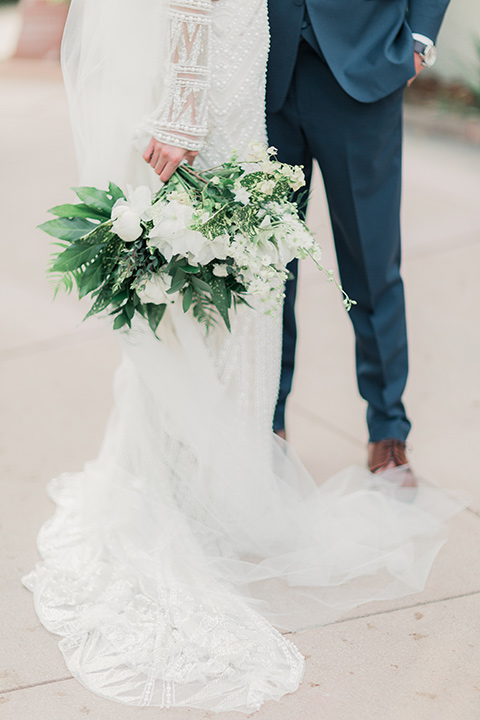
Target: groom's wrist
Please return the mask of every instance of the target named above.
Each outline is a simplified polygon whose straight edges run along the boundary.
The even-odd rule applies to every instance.
[[[428,37],[419,33],[411,33],[414,41],[414,52],[418,54],[424,67],[432,67],[436,61],[437,53],[434,42]]]

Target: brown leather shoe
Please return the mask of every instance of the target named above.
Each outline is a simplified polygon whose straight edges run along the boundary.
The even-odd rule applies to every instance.
[[[393,438],[389,438],[376,442],[370,442],[368,448],[368,464],[369,468],[372,473],[382,472],[388,469],[408,464],[405,451],[405,443]]]
[[[278,436],[284,440],[286,440],[286,433],[285,429],[278,429],[273,432]]]
[[[368,465],[371,472],[375,474],[389,475],[388,471],[395,471],[396,468],[401,468],[401,472],[395,472],[389,474],[396,476],[398,484],[404,488],[415,488],[418,484],[416,479],[409,465],[406,455],[404,442],[394,438],[388,438],[381,441],[369,443],[368,450]]]

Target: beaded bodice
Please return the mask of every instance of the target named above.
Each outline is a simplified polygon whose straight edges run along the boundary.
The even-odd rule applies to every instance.
[[[266,139],[264,110],[265,82],[265,69],[269,43],[266,3],[262,0],[218,0],[171,0],[169,10],[169,27],[170,47],[166,98],[143,124],[158,141],[200,151],[199,164],[208,167],[222,162],[235,150],[245,155],[252,138],[262,140]]]

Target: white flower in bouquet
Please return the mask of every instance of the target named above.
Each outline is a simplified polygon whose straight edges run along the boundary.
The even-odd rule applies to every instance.
[[[247,190],[240,182],[239,180],[236,180],[234,184],[234,198],[236,202],[239,202],[244,205],[246,205],[250,202],[251,194]]]
[[[256,189],[260,192],[265,195],[272,195],[275,188],[276,182],[273,180],[267,180],[261,182],[256,185]]]
[[[322,268],[320,250],[291,200],[291,190],[297,190],[305,183],[302,168],[286,166],[276,160],[276,149],[257,144],[252,150],[251,161],[238,162],[235,153],[219,174],[215,168],[201,172],[181,165],[172,178],[153,197],[149,187],[127,188],[127,194],[111,182],[106,191],[88,187],[75,189],[80,201],[78,211],[70,204],[51,209],[56,218],[43,224],[44,230],[68,245],[54,257],[50,272],[61,277],[56,285],[69,290],[76,284],[80,297],[91,293],[93,304],[86,317],[106,311],[114,317],[113,329],[131,328],[135,313],[141,313],[155,334],[163,316],[166,304],[180,299],[182,309],[208,328],[216,323],[215,313],[230,330],[230,311],[251,295],[267,313],[280,311],[287,277],[286,265],[294,258],[311,257],[317,265],[341,290],[332,273]],[[85,221],[85,208],[90,201],[94,218],[105,217],[97,226]],[[72,238],[72,219],[78,227],[80,218],[86,233]],[[123,241],[112,255],[111,231]],[[343,292],[345,305],[349,310],[353,302]],[[78,267],[79,257],[84,265]]]
[[[285,267],[289,263],[298,255],[298,247],[291,240],[290,236],[287,235],[282,237],[277,238],[278,251],[278,255],[280,263]]]
[[[281,172],[290,182],[290,185],[295,192],[305,185],[305,176],[302,168],[299,166],[282,165]]]
[[[314,242],[314,246],[310,254],[312,258],[316,263],[320,264],[322,259],[322,252],[320,246]]]
[[[212,255],[212,259],[221,260],[225,260],[231,256],[231,250],[230,237],[227,233],[216,237],[209,241],[207,246],[209,250]]]
[[[227,277],[229,273],[228,274],[228,269],[226,265],[224,264],[215,264],[213,267],[213,274],[217,277]]]
[[[157,209],[155,225],[150,231],[147,243],[150,248],[158,248],[168,262],[176,255],[186,257],[190,255],[197,256],[203,246],[205,239],[201,233],[190,228],[194,212],[192,207],[176,200],[172,200]]]
[[[129,186],[127,190],[127,199],[119,199],[113,206],[111,216],[113,222],[112,229],[120,238],[126,242],[134,242],[142,233],[141,220],[147,220],[152,200],[152,194],[150,190],[147,186],[140,186],[133,190]]]
[[[236,234],[232,242],[229,249],[229,254],[235,261],[238,266],[242,267],[248,263],[248,247],[246,238],[240,234]]]
[[[169,289],[170,285],[163,274],[158,273],[150,276],[146,281],[144,285],[136,290],[138,296],[141,302],[145,304],[149,303],[160,304],[172,302],[172,298],[165,293]]]
[[[271,232],[266,234],[258,234],[256,238],[256,251],[260,261],[263,266],[276,265],[279,263],[279,251],[275,242],[270,239],[271,235]]]
[[[162,242],[169,242],[177,234],[179,234],[190,228],[194,211],[192,207],[176,200],[171,200],[167,203],[162,203],[162,207],[158,208],[158,214],[154,225],[149,234],[149,245],[161,249]]]
[[[151,205],[151,207],[146,211],[146,215],[149,220],[153,221],[154,225],[158,223],[161,219],[163,215],[165,210],[166,204],[163,200],[160,200]]]
[[[254,162],[260,162],[268,158],[268,151],[264,144],[257,142],[250,144],[249,154],[247,160]]]
[[[192,265],[205,265],[215,259],[224,260],[228,255],[228,245],[229,239],[228,235],[222,235],[212,240],[206,237],[199,231],[191,228],[194,218],[194,208],[174,200],[164,205],[157,217],[156,223],[150,232],[147,244],[152,248],[158,248],[168,262],[177,255],[187,258]],[[199,220],[205,223],[210,217],[208,213],[204,213]]]
[[[281,306],[284,295],[284,283],[286,279],[286,273],[280,273],[271,269],[264,269],[264,271],[253,278],[247,285],[249,294],[259,299],[262,303],[264,307],[264,311],[267,313],[277,312]]]
[[[268,158],[259,165],[259,169],[264,173],[268,175],[272,175],[280,171],[282,167],[281,163]]]
[[[224,236],[220,236],[212,240],[206,237],[201,233],[197,231],[187,231],[185,236],[186,244],[186,250],[185,255],[193,265],[206,265],[215,259],[220,260],[225,260],[228,256],[228,245],[226,244]],[[174,252],[182,253],[179,244]]]

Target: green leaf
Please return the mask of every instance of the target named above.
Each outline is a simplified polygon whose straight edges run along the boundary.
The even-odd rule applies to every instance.
[[[100,287],[104,280],[104,275],[102,265],[101,258],[97,258],[96,260],[88,265],[77,280],[77,286],[80,299]]]
[[[186,259],[180,259],[175,263],[176,267],[180,269],[184,272],[192,274],[195,274],[199,272],[201,268],[198,266],[191,266]]]
[[[185,290],[183,296],[183,303],[182,301],[183,309],[184,313],[187,313],[191,305],[193,298],[193,287],[192,285],[188,285]]]
[[[135,313],[135,307],[132,302],[127,302],[124,307],[123,310],[126,315],[130,321],[131,321]]]
[[[55,299],[59,291],[63,291],[68,294],[70,294],[73,288],[73,275],[70,273],[52,273],[50,276],[49,283],[53,290]]]
[[[96,244],[105,243],[109,242],[112,238],[115,238],[116,243],[120,245],[124,243],[112,232],[112,225],[110,221],[106,221],[98,225],[87,235],[82,238],[82,241],[86,243]]]
[[[221,277],[213,277],[210,284],[212,299],[227,327],[230,331],[229,311],[229,299],[226,286],[225,279]]]
[[[122,311],[116,318],[113,324],[113,330],[117,330],[124,326],[127,322],[127,318]]]
[[[82,218],[65,218],[61,217],[53,220],[48,221],[38,226],[42,230],[52,236],[67,241],[74,241],[84,237],[97,227],[94,223]]]
[[[186,274],[181,268],[177,268],[173,276],[171,287],[167,290],[167,294],[172,294],[179,291],[184,286],[187,281]]]
[[[103,248],[103,245],[93,245],[77,242],[70,246],[57,256],[50,269],[51,272],[70,272],[76,270],[96,258],[99,253]]]
[[[159,304],[148,303],[144,305],[147,312],[147,317],[150,327],[155,334],[165,312],[167,306],[165,303]]]
[[[58,217],[65,217],[70,218],[79,217],[100,220],[101,222],[110,219],[110,213],[97,210],[83,203],[76,204],[63,204],[50,209],[49,212]]]
[[[101,287],[95,300],[92,306],[84,318],[85,320],[94,315],[103,311],[111,304],[112,300],[112,284],[106,283]]]
[[[196,320],[205,325],[207,331],[213,326],[217,325],[217,318],[212,306],[210,304],[210,300],[203,296],[197,296],[194,301],[193,306],[193,314]]]
[[[77,188],[72,188],[82,202],[99,211],[106,213],[110,216],[112,208],[115,202],[109,195],[107,191],[103,191],[93,187],[75,187]]]
[[[112,197],[112,208],[115,203],[115,202],[120,199],[126,199],[124,192],[115,184],[111,182],[109,184],[109,193]]]
[[[211,293],[211,289],[210,285],[200,278],[194,277],[191,278],[191,279],[195,288],[196,289],[201,292],[206,292]]]
[[[102,255],[102,261],[105,273],[107,274],[111,273],[117,264],[123,248],[125,244],[116,235],[110,234],[107,244]]]
[[[200,271],[200,267],[196,267],[188,265],[181,267],[181,269],[185,272],[191,274],[195,274],[199,272]]]
[[[111,294],[111,303],[118,307],[129,297],[130,293],[130,289],[124,289],[117,292],[113,292],[113,286],[110,286]]]

